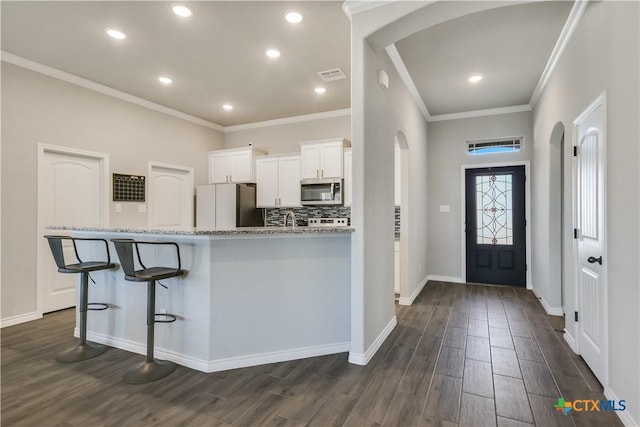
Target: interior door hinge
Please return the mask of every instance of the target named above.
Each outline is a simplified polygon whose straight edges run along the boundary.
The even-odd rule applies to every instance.
[[[578,311],[575,311],[574,314],[574,321],[577,322],[578,322]]]
[[[578,230],[579,229],[575,228],[574,227],[573,234],[574,239],[578,239]]]
[[[576,157],[577,157],[577,151],[578,147],[577,146],[573,146],[573,156]]]

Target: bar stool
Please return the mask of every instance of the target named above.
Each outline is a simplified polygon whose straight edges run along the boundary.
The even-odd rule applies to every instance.
[[[173,242],[159,242],[137,241],[130,239],[112,239],[127,281],[138,282],[147,282],[147,351],[145,361],[130,368],[123,375],[124,382],[131,384],[144,384],[161,379],[171,374],[177,368],[173,362],[154,360],[154,329],[155,323],[171,323],[176,321],[176,315],[155,313],[155,289],[156,281],[174,277],[181,276],[185,273],[181,268],[180,250],[177,244]],[[177,268],[159,267],[153,267],[147,268],[142,261],[139,249],[139,245],[170,245],[175,247],[177,259]],[[134,246],[138,262],[142,269],[135,271]],[[155,318],[159,316],[163,316],[162,321]]]
[[[110,307],[106,304],[102,303],[88,303],[88,280],[90,279],[89,272],[114,268],[115,264],[111,263],[108,247],[108,242],[104,239],[92,238],[81,238],[68,236],[50,235],[45,235],[51,249],[56,264],[60,273],[81,274],[80,297],[80,301],[78,309],[80,314],[79,327],[79,338],[78,343],[74,348],[64,351],[57,355],[56,360],[63,362],[73,362],[85,360],[95,357],[105,352],[109,347],[99,344],[88,342],[86,338],[87,332],[87,311],[92,310],[104,310]],[[105,246],[107,261],[91,261],[83,262],[80,257],[77,250],[76,241],[99,241],[104,242]],[[79,262],[75,264],[65,264],[62,241],[71,239],[76,258]]]

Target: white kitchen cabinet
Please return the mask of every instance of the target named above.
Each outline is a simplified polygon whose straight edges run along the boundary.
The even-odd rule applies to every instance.
[[[350,148],[344,150],[344,207],[350,207],[352,203],[352,153]]]
[[[257,184],[256,199],[256,205],[260,208],[287,207],[300,207],[300,155],[286,155],[284,156],[264,156],[256,160],[256,180]]]
[[[218,150],[209,152],[209,184],[234,182],[241,183],[250,183],[255,182],[255,158],[267,154],[263,151],[251,147],[243,148]]]
[[[401,151],[399,147],[400,146],[396,146],[395,151],[395,160],[394,165],[395,179],[394,181],[395,185],[395,206],[401,206],[401,178],[402,174],[401,167]]]
[[[350,146],[350,142],[345,139],[331,139],[333,140],[311,141],[301,143],[301,179],[316,178],[343,178],[343,154],[344,148]]]

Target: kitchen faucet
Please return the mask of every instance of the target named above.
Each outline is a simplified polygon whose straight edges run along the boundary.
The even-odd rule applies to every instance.
[[[287,211],[285,214],[284,221],[284,225],[282,226],[286,227],[287,225],[289,216],[291,216],[292,220],[292,228],[295,228],[296,224],[296,216],[294,212],[292,211]]]

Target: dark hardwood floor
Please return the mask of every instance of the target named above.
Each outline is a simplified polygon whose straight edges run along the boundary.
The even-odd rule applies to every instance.
[[[55,354],[73,345],[74,310],[67,310],[47,315],[41,320],[6,328],[1,331],[1,426],[225,426],[303,426],[521,426],[536,425],[617,426],[622,424],[613,412],[572,412],[567,417],[553,408],[561,395],[566,399],[604,399],[601,386],[580,358],[572,353],[562,339],[563,320],[546,315],[531,292],[515,288],[430,282],[411,307],[397,306],[398,325],[367,367],[348,364],[346,353],[208,374],[180,367],[169,377],[155,383],[139,386],[123,384],[120,377],[127,367],[141,360],[142,356],[114,349],[92,360],[70,364],[56,363]]]

